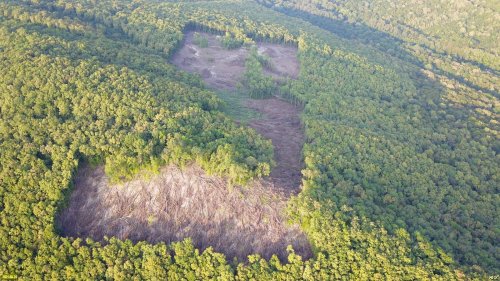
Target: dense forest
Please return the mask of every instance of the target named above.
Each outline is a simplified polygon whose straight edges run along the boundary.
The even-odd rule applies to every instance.
[[[483,0],[474,7],[469,1],[444,2],[434,1],[424,4],[417,1],[395,1],[349,1],[274,1],[261,2],[286,14],[302,18],[343,38],[369,45],[417,66],[420,73],[409,73],[413,85],[395,85],[396,92],[407,97],[398,99],[395,95],[387,96],[387,89],[367,90],[368,83],[360,85],[372,98],[375,91],[380,91],[380,100],[372,103],[377,110],[384,108],[381,115],[392,119],[373,123],[378,115],[364,107],[365,117],[345,111],[349,107],[326,109],[322,100],[322,116],[346,126],[353,141],[338,140],[349,147],[334,149],[348,154],[342,162],[336,157],[326,166],[335,167],[330,173],[335,182],[355,185],[329,189],[340,204],[348,203],[359,213],[385,222],[389,230],[394,224],[425,233],[459,260],[470,265],[478,264],[494,268],[498,262],[498,249],[495,244],[498,238],[498,166],[499,125],[498,102],[499,69],[498,46],[495,42],[498,38],[500,25],[493,19],[499,15],[492,3]],[[329,61],[325,63],[313,62],[316,67],[337,68]],[[358,137],[370,131],[375,134],[362,141]],[[338,81],[323,81],[331,84],[331,90],[339,86]],[[360,149],[352,146],[356,142],[361,142]],[[405,84],[405,78],[393,80]],[[369,139],[377,136],[377,145]],[[357,91],[352,84],[348,92]],[[364,122],[372,123],[359,127]],[[333,151],[323,146],[324,151]],[[401,120],[398,116],[412,120]],[[389,107],[396,111],[389,113]],[[331,136],[335,134],[320,132]],[[367,103],[366,99],[358,102]]]
[[[271,77],[267,76],[263,73],[263,67],[269,64],[268,60],[263,56],[259,55],[256,48],[252,48],[250,55],[247,59],[245,65],[246,70],[243,77],[242,86],[243,90],[251,97],[260,98],[264,98],[272,96],[276,91],[276,87],[275,83]]]
[[[270,1],[220,1],[86,0],[68,1],[42,0],[0,1],[0,274],[30,280],[85,280],[94,279],[141,280],[251,280],[453,280],[482,279],[499,274],[499,199],[500,173],[499,106],[498,9],[487,1],[472,2],[457,0],[454,5],[438,1]],[[290,199],[288,210],[292,221],[300,224],[314,249],[314,257],[305,261],[290,248],[286,262],[275,257],[268,260],[252,254],[247,261],[228,261],[222,253],[196,249],[189,239],[171,244],[134,243],[110,237],[103,243],[81,238],[60,236],[54,222],[59,211],[66,205],[79,164],[103,164],[110,179],[124,182],[139,173],[153,172],[170,163],[182,167],[194,162],[210,174],[226,177],[231,183],[244,185],[250,180],[268,175],[273,167],[273,145],[250,128],[237,124],[223,113],[224,102],[196,76],[179,70],[167,62],[182,42],[184,32],[191,29],[220,34],[225,47],[234,48],[257,41],[299,46],[300,76],[279,86],[279,95],[304,109],[302,117],[306,135],[302,191]],[[278,87],[261,72],[266,60],[254,53],[246,62],[247,70],[243,83],[250,95],[265,97]]]

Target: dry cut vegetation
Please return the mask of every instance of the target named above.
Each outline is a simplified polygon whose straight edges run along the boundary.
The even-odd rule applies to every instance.
[[[69,201],[69,207],[62,211],[58,219],[58,225],[63,235],[75,237],[90,237],[101,242],[105,236],[141,241],[145,240],[153,243],[178,241],[190,237],[195,245],[201,249],[211,246],[217,251],[225,253],[229,259],[235,257],[244,262],[248,254],[257,253],[267,258],[276,253],[282,259],[286,257],[286,247],[291,244],[296,252],[306,258],[311,256],[311,249],[305,236],[296,225],[287,225],[283,210],[286,203],[285,196],[265,187],[261,182],[254,182],[250,188],[237,187],[229,188],[223,179],[205,175],[201,168],[191,167],[182,170],[171,166],[162,169],[159,174],[147,180],[137,179],[124,184],[110,186],[102,167],[95,169],[87,166],[81,169],[76,177],[75,186]]]

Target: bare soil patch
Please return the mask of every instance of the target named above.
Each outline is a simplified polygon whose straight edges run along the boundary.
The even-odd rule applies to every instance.
[[[76,177],[74,190],[69,201],[69,206],[57,217],[57,223],[63,235],[75,237],[90,237],[100,242],[106,236],[135,241],[148,241],[152,243],[178,241],[188,237],[192,239],[197,248],[204,249],[211,246],[217,251],[225,253],[229,258],[237,257],[241,261],[246,261],[247,255],[257,253],[268,259],[274,253],[282,259],[287,258],[286,247],[291,244],[297,253],[306,258],[311,257],[311,249],[305,236],[296,225],[287,225],[284,210],[286,203],[286,197],[278,192],[271,190],[260,182],[254,182],[249,188],[237,187],[229,188],[223,179],[208,176],[198,167],[189,167],[182,171],[175,167],[166,167],[157,175],[148,180],[138,179],[124,184],[110,186],[102,168],[82,167]]]
[[[302,149],[304,142],[304,135],[302,129],[298,108],[281,99],[275,98],[262,100],[250,99],[245,101],[245,105],[263,114],[263,118],[251,120],[248,125],[253,128],[259,133],[272,141],[274,148],[274,158],[277,165],[272,170],[268,180],[273,184],[274,188],[279,190],[289,195],[293,193],[297,193],[301,184],[301,171],[303,167],[302,154]]]
[[[217,36],[205,33],[199,33],[208,40],[208,47],[204,48],[197,46],[194,42],[194,36],[195,32],[189,32],[185,34],[184,44],[176,54],[172,58],[172,63],[181,69],[190,72],[200,74],[205,82],[212,87],[223,90],[234,90],[241,79],[245,69],[245,61],[250,52],[249,48],[241,48],[229,50],[221,46]],[[277,79],[286,77],[293,78],[297,78],[299,71],[299,64],[297,58],[297,49],[293,47],[267,43],[257,42],[258,53],[267,55],[270,59],[272,67],[269,69],[265,69],[265,72]]]
[[[277,165],[271,172],[266,184],[289,195],[298,192],[301,184],[302,154],[301,150],[304,142],[304,135],[299,116],[300,110],[282,99],[274,98],[263,100],[258,100],[241,97],[243,106],[261,113],[261,118],[249,120],[248,125],[265,137],[272,140],[275,150],[275,160]],[[172,63],[182,69],[189,72],[198,73],[209,86],[216,89],[229,91],[234,90],[240,81],[245,70],[245,61],[250,52],[248,48],[229,50],[222,47],[217,36],[205,33],[198,33],[208,39],[208,45],[205,49],[198,46],[194,43],[194,32],[188,32],[185,36],[184,44],[177,53],[173,56]],[[265,74],[272,76],[276,81],[285,78],[295,79],[299,76],[299,64],[297,58],[297,49],[293,47],[267,43],[257,42],[257,49],[259,54],[266,55],[271,61],[271,67],[264,68]]]

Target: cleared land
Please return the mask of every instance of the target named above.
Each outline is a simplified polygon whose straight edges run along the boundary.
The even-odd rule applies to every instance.
[[[208,47],[202,48],[193,44],[193,32],[186,34],[185,43],[171,61],[183,70],[200,74],[207,84],[216,90],[227,103],[231,114],[238,122],[245,123],[274,143],[276,165],[268,178],[255,181],[248,186],[229,188],[223,179],[206,175],[198,167],[189,167],[182,171],[174,167],[166,167],[156,176],[148,180],[138,179],[120,185],[110,186],[101,166],[96,169],[85,166],[79,170],[68,206],[58,217],[57,222],[62,235],[77,237],[90,237],[101,242],[105,236],[135,241],[164,242],[168,243],[190,237],[195,245],[201,249],[211,246],[217,251],[225,253],[228,258],[236,257],[244,261],[249,254],[257,253],[267,258],[276,253],[283,260],[287,259],[286,247],[291,244],[297,253],[306,258],[313,256],[310,245],[298,226],[287,226],[285,212],[287,198],[300,190],[301,181],[303,134],[298,108],[279,98],[260,100],[250,99],[235,91],[245,69],[245,61],[250,51],[245,48],[230,50],[221,47],[216,36],[204,34],[208,41]],[[273,76],[276,80],[297,77],[299,70],[296,48],[264,43],[257,43],[258,51],[271,59],[271,67],[265,68],[265,73]]]
[[[165,167],[158,175],[146,180],[137,179],[124,184],[110,186],[102,168],[82,167],[76,177],[74,190],[69,200],[69,207],[62,212],[57,220],[62,235],[77,237],[90,237],[101,242],[105,236],[114,236],[121,239],[129,239],[133,241],[166,242],[178,241],[191,236],[195,245],[201,249],[211,246],[217,251],[225,253],[229,258],[236,257],[244,262],[249,254],[258,253],[267,258],[276,252],[281,259],[286,259],[286,245],[292,245],[297,253],[306,258],[311,256],[311,250],[305,235],[300,231],[298,226],[287,226],[283,212],[286,202],[286,197],[263,186],[261,182],[255,182],[247,188],[237,187],[229,188],[224,180],[206,175],[198,167],[190,167],[181,171],[175,167]]]
[[[277,164],[271,172],[269,180],[275,188],[288,194],[297,193],[301,184],[301,170],[303,166],[302,157],[302,149],[304,141],[304,137],[299,116],[299,111],[296,107],[285,101],[277,98],[263,100],[249,99],[244,103],[247,107],[262,113],[262,118],[252,120],[247,124],[265,137],[272,140],[274,148],[274,157]]]
[[[209,86],[219,90],[234,90],[240,81],[245,70],[245,61],[250,52],[249,48],[241,48],[229,50],[221,46],[217,36],[204,33],[200,33],[208,42],[208,46],[204,48],[197,46],[194,42],[194,36],[195,32],[189,32],[185,35],[184,44],[180,49],[173,57],[171,62],[183,70],[194,73],[198,73]],[[270,58],[272,68],[265,68],[265,73],[272,76],[277,79],[289,77],[290,78],[297,78],[299,71],[299,64],[297,58],[297,49],[293,47],[266,43],[257,43],[258,53],[266,55]]]
[[[230,50],[222,47],[217,36],[204,33],[197,33],[208,41],[207,47],[201,47],[195,44],[195,32],[186,33],[184,44],[172,59],[172,63],[186,71],[198,73],[209,86],[217,90],[228,92],[221,97],[229,102],[231,107],[236,108],[236,114],[249,111],[258,113],[259,118],[248,118],[245,122],[266,138],[271,139],[275,148],[275,160],[277,165],[272,171],[268,180],[272,188],[290,194],[296,193],[300,190],[301,178],[301,170],[303,166],[301,150],[303,146],[304,136],[299,116],[300,110],[296,107],[281,99],[273,98],[263,100],[251,99],[235,92],[245,70],[245,61],[250,52],[249,48],[241,48]],[[295,47],[258,42],[256,45],[259,53],[268,57],[270,61],[270,67],[264,68],[264,72],[277,80],[288,78],[292,79],[297,78],[299,71],[299,63],[297,59],[297,51]],[[241,114],[234,117],[239,118]]]

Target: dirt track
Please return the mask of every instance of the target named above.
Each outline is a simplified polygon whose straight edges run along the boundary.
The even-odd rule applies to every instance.
[[[304,137],[299,116],[299,111],[296,107],[285,101],[277,98],[258,100],[250,99],[245,102],[247,106],[263,114],[262,118],[251,121],[248,125],[267,138],[272,140],[275,152],[274,157],[277,165],[271,172],[269,179],[274,187],[287,194],[298,193],[301,182],[301,169],[303,168],[302,155],[302,149],[304,141]]]
[[[152,243],[179,241],[190,236],[197,248],[204,249],[210,245],[217,251],[225,253],[228,258],[236,257],[241,261],[245,261],[248,254],[257,253],[267,258],[276,253],[282,260],[286,260],[286,245],[293,245],[296,252],[306,258],[311,257],[311,249],[305,236],[297,226],[288,226],[283,213],[287,198],[257,182],[246,188],[235,187],[231,190],[222,179],[205,175],[202,170],[196,167],[190,167],[183,171],[173,167],[165,167],[159,175],[147,180],[134,180],[122,185],[109,186],[102,167],[96,168],[82,167],[76,177],[75,188],[69,200],[69,207],[63,211],[57,219],[58,226],[62,231],[62,235],[76,237],[90,237],[101,242],[104,236],[114,236],[121,239],[130,239],[134,241],[148,241]]]

